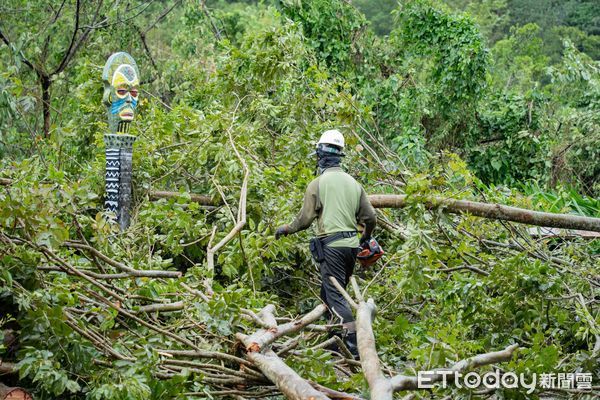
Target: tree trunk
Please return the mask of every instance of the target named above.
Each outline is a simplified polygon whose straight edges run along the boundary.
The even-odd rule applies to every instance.
[[[45,75],[40,75],[40,81],[42,93],[43,122],[43,127],[44,137],[47,138],[49,137],[50,127],[50,104],[51,106],[50,92],[51,80],[49,76]]]
[[[585,217],[581,216],[566,214],[559,214],[534,211],[497,204],[491,204],[465,200],[458,200],[449,198],[431,197],[432,198],[418,199],[429,209],[433,209],[440,208],[450,213],[459,214],[468,214],[491,219],[503,220],[532,225],[555,228],[583,230],[600,232],[600,218]],[[369,199],[375,208],[404,208],[407,204],[407,195],[370,195]]]
[[[259,352],[250,352],[246,355],[250,361],[260,369],[267,378],[276,385],[286,398],[294,400],[328,400],[327,396],[312,387],[308,382],[303,379],[291,368],[284,363],[273,351],[269,349],[263,354]]]

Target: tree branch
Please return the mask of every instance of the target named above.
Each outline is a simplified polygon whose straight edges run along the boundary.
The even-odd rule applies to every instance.
[[[295,333],[301,330],[322,316],[327,309],[324,304],[319,304],[316,308],[298,320],[292,321],[283,325],[273,327],[268,329],[262,329],[249,336],[243,335],[237,338],[246,345],[247,352],[259,351],[268,346],[280,337]]]
[[[110,258],[93,247],[82,243],[68,241],[63,244],[67,247],[87,251],[108,264],[129,274],[136,277],[153,277],[176,278],[181,277],[181,272],[177,271],[151,270],[139,270],[129,267]]]
[[[80,15],[80,0],[76,0],[75,16],[75,20],[73,32],[69,45],[61,61],[54,72],[49,75],[54,75],[61,72],[65,67],[71,55],[71,52],[75,43],[77,35],[79,29]]]
[[[179,302],[167,303],[159,303],[142,306],[138,307],[140,308],[134,313],[139,313],[146,312],[144,313],[159,312],[181,311],[185,306],[183,301],[177,301]]]
[[[237,222],[231,231],[218,243],[213,248],[210,241],[207,250],[207,266],[211,277],[209,280],[208,284],[211,285],[213,270],[214,272],[214,259],[215,253],[232,239],[246,224],[246,206],[248,182],[250,171],[244,159],[238,151],[232,136],[231,132],[236,119],[236,114],[242,100],[241,98],[234,109],[231,123],[227,131],[229,141],[235,153],[243,168],[244,174],[240,194]]]
[[[164,199],[177,198],[182,196],[182,194],[178,192],[163,191],[153,190],[148,193],[149,199],[154,200]],[[196,194],[190,193],[190,200],[199,204],[206,206],[216,206],[218,205],[211,197],[203,195]]]
[[[182,0],[178,0],[173,3],[173,5],[165,9],[152,24],[149,25],[144,31],[140,31],[140,32],[143,36],[145,39],[146,34],[152,29],[163,19],[178,5],[180,4]]]
[[[25,57],[21,50],[18,54],[21,59],[25,65],[26,65],[35,72],[40,77],[44,75],[43,71],[42,71]],[[13,51],[15,51],[14,47],[6,35],[5,35],[1,29],[0,30],[0,37],[5,44]]]
[[[442,208],[445,211],[456,214],[464,214],[466,213],[485,218],[501,220],[539,226],[600,232],[600,218],[585,217],[576,215],[551,213],[534,211],[498,204],[493,204],[464,200],[460,200],[438,197],[433,197],[420,200],[428,209]],[[369,199],[374,208],[403,208],[408,204],[406,195],[370,195]]]
[[[249,336],[240,333],[236,333],[236,338],[241,341],[247,350],[246,357],[272,382],[276,385],[286,398],[296,400],[312,399],[317,400],[325,400],[329,398],[311,386],[309,382],[301,377],[281,360],[268,346],[279,337],[299,331],[318,318],[326,311],[325,305],[321,304],[300,319],[267,330],[262,329]],[[261,312],[263,322],[273,322],[275,318],[273,314],[274,306],[266,306]]]
[[[497,363],[509,361],[512,357],[513,353],[519,348],[518,344],[513,344],[502,350],[478,355],[458,362],[449,369],[440,369],[433,371],[433,374],[427,376],[428,383],[433,383],[441,381],[445,375],[451,377],[458,372],[462,372],[466,370]],[[391,378],[393,391],[412,390],[418,390],[418,378],[413,376],[398,375]],[[449,371],[453,372],[450,374],[444,374],[439,372],[447,372]]]
[[[420,389],[417,377],[412,376],[398,375],[390,379],[384,376],[376,348],[376,343],[372,327],[376,311],[376,307],[373,299],[361,299],[358,304],[356,323],[357,330],[358,348],[360,359],[364,374],[370,388],[371,399],[380,400],[393,400],[393,392],[404,390],[415,390]],[[482,366],[510,360],[518,345],[514,344],[501,351],[486,353],[458,362],[448,370],[438,369],[427,376],[429,384],[443,380],[444,375],[452,376],[458,372]],[[355,277],[351,277],[352,285],[356,292],[360,293]],[[346,297],[351,297],[338,283],[337,288]],[[446,374],[440,373],[443,371],[452,371]]]

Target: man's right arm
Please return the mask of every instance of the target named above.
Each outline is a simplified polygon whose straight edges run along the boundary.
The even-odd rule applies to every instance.
[[[279,237],[288,235],[308,228],[312,222],[318,215],[318,211],[321,207],[318,196],[318,178],[312,181],[308,186],[305,193],[302,209],[291,224],[280,226],[275,233],[275,238],[279,240]]]
[[[318,210],[320,207],[318,196],[318,179],[314,179],[308,186],[305,193],[302,208],[292,223],[288,227],[288,234],[290,234],[307,229],[318,215]]]

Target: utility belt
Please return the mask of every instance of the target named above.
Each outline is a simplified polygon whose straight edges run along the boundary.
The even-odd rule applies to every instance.
[[[312,238],[310,241],[309,247],[314,260],[318,263],[323,262],[325,258],[324,247],[331,243],[340,239],[350,238],[356,236],[357,232],[355,231],[345,231],[343,232],[338,232],[328,236],[320,238],[316,237]]]

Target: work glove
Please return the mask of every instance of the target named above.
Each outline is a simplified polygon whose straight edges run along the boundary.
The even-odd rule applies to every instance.
[[[278,227],[275,232],[275,239],[277,240],[282,236],[287,236],[289,233],[289,229],[288,225],[285,225]]]
[[[361,248],[365,249],[369,248],[369,242],[371,238],[370,236],[363,236],[365,235],[361,236],[359,243]]]

